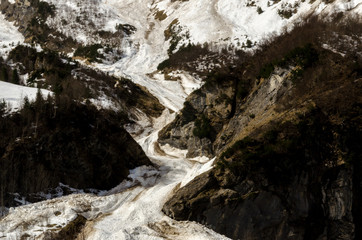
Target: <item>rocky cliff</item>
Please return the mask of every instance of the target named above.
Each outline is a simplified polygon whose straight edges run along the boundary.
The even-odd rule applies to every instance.
[[[360,162],[361,154],[358,144],[361,140],[361,100],[360,95],[362,84],[361,55],[342,47],[331,37],[328,47],[323,42],[330,28],[323,24],[323,30],[316,22],[311,25],[306,24],[283,36],[279,37],[255,54],[240,68],[239,82],[248,83],[250,87],[246,88],[245,95],[236,99],[234,113],[224,120],[222,127],[216,128],[215,137],[205,145],[218,155],[214,169],[198,177],[179,190],[164,204],[163,211],[173,219],[197,221],[233,239],[359,239],[361,235],[361,209],[358,203],[361,198]],[[201,91],[205,94],[190,96],[191,102],[199,102],[203,109],[211,108],[209,119],[214,119],[228,107],[221,109],[207,102],[207,85]],[[178,134],[184,115],[182,111],[182,115],[161,134],[161,138],[172,144],[171,138]],[[175,143],[188,149],[198,148],[187,142],[183,145],[178,142],[184,138],[176,137]],[[219,92],[237,92],[236,88],[219,85]],[[188,132],[195,135],[196,123],[195,119]],[[315,39],[302,37],[308,32],[319,36]],[[343,30],[332,28],[333,35],[337,36]],[[197,115],[200,108],[195,104],[191,104]],[[361,46],[361,42],[357,41],[355,46]]]

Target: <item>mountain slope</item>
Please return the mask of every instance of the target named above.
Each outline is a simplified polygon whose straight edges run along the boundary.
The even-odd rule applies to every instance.
[[[25,42],[36,47],[17,47],[3,62],[7,73],[15,69],[23,76],[19,84],[32,84],[53,90],[67,103],[76,102],[79,116],[71,116],[87,124],[76,124],[75,128],[61,130],[57,127],[43,135],[69,133],[70,141],[50,141],[66,162],[76,159],[72,168],[85,169],[84,173],[68,179],[68,183],[86,187],[86,178],[96,182],[100,180],[88,175],[87,160],[93,159],[82,150],[92,151],[94,142],[104,154],[94,153],[107,167],[98,169],[105,181],[111,177],[113,185],[125,178],[129,168],[137,167],[133,161],[121,161],[139,153],[143,160],[145,156],[119,125],[125,126],[157,168],[141,166],[129,171],[130,175],[116,187],[100,196],[89,194],[77,194],[10,209],[8,214],[0,220],[1,237],[12,239],[24,238],[57,239],[228,239],[212,230],[231,237],[310,239],[357,236],[360,223],[358,162],[347,160],[359,154],[354,143],[359,141],[359,110],[361,39],[359,21],[345,21],[361,13],[361,1],[268,1],[204,0],[182,1],[173,0],[121,1],[112,0],[90,1],[80,0],[52,1],[23,0],[15,1],[2,0],[0,7],[6,19],[14,22],[25,37]],[[12,146],[24,148],[28,154],[42,142],[37,139],[22,147],[15,141]],[[325,25],[314,19],[313,14],[333,23]],[[129,141],[122,144],[118,137],[120,131]],[[92,130],[95,122],[103,124],[99,132]],[[83,114],[91,110],[97,116],[95,120]],[[119,168],[112,168],[115,159],[121,159]],[[70,153],[74,145],[81,149]],[[108,130],[107,125],[118,125]],[[16,155],[10,148],[9,153]],[[147,164],[147,160],[138,163]]]
[[[199,93],[195,93],[188,98],[189,104],[195,107],[196,117],[190,122],[188,127],[181,125],[186,115],[181,115],[179,120],[165,128],[160,137],[172,144],[179,146],[178,142],[188,138],[185,144],[188,149],[200,148],[196,141],[202,141],[202,148],[212,149],[218,156],[213,169],[199,176],[175,194],[162,208],[165,213],[177,220],[188,220],[200,222],[233,239],[359,239],[362,213],[358,203],[361,199],[360,190],[360,161],[362,153],[357,144],[361,141],[361,70],[362,64],[360,27],[350,28],[345,25],[361,26],[360,21],[339,26],[335,23],[327,24],[313,21],[298,27],[293,31],[275,39],[250,58],[246,58],[244,66],[237,67],[207,83],[213,87],[203,85]],[[235,114],[221,116],[223,110],[207,99],[215,96],[215,87],[220,95],[230,92],[230,84],[226,84],[236,76],[242,81],[250,78],[252,87],[246,88],[247,94],[237,96]],[[200,127],[195,119],[201,115],[208,119],[209,128],[216,130],[213,137],[200,135],[196,130],[204,131],[205,120]],[[355,37],[354,48],[349,45],[339,46],[339,34],[348,34]],[[276,45],[283,46],[285,53],[279,52]],[[206,102],[201,111],[197,104],[201,102]],[[180,131],[188,137],[177,138]],[[218,127],[218,119],[221,119],[222,127]],[[330,40],[328,47],[323,43]],[[327,33],[332,30],[332,37]],[[231,91],[237,93],[238,88]],[[227,101],[226,105],[233,105]],[[208,138],[208,142],[201,139]]]

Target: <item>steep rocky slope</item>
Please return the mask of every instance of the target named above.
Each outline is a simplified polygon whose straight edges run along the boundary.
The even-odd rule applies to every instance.
[[[276,39],[246,62],[241,81],[250,78],[252,87],[248,89],[246,97],[237,100],[235,114],[220,127],[213,142],[204,143],[218,154],[214,169],[198,177],[176,193],[164,206],[163,211],[168,215],[178,220],[192,220],[202,223],[223,234],[234,239],[360,239],[361,210],[358,203],[361,199],[360,163],[361,153],[359,146],[361,139],[361,53],[360,30],[343,26],[332,28],[334,25],[312,22],[298,27],[293,31]],[[210,126],[217,126],[214,120],[222,110],[205,103],[204,109],[214,109],[196,113],[207,114]],[[340,47],[338,35],[348,33],[352,36],[357,36],[354,41],[355,50],[350,51],[351,46]],[[161,137],[167,139],[172,138],[180,121],[176,121],[168,127]],[[197,92],[190,101],[206,102],[207,94],[196,96]],[[218,85],[219,91],[230,92],[229,86]],[[185,133],[194,138],[199,137],[192,129]],[[185,146],[193,150],[192,142],[188,141]],[[275,44],[286,46],[282,51]],[[207,93],[207,86],[200,90]],[[330,39],[328,47],[323,43]],[[328,34],[329,28],[335,38]],[[351,22],[350,26],[360,24]],[[182,114],[180,119],[186,119]],[[316,36],[306,38],[302,36]]]

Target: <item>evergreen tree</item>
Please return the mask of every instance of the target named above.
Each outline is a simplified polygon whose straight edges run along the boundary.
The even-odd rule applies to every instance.
[[[3,99],[0,103],[0,119],[7,111],[7,105],[5,101]]]
[[[6,81],[6,83],[9,79],[7,69],[3,66],[1,69],[0,80],[2,81]]]
[[[20,82],[19,76],[17,70],[18,69],[14,69],[12,75],[12,81],[11,82],[15,84],[19,84]]]
[[[23,109],[30,109],[31,108],[31,104],[28,97],[26,95],[23,100]]]
[[[39,113],[40,112],[42,111],[44,104],[45,101],[41,92],[40,88],[39,87],[36,95],[35,106],[35,111]]]

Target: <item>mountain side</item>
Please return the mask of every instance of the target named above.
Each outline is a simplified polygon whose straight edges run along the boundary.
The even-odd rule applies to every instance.
[[[332,25],[312,21],[276,39],[245,62],[240,81],[251,80],[251,87],[245,89],[247,93],[245,97],[237,98],[235,113],[223,126],[217,134],[213,145],[207,145],[217,153],[218,157],[212,170],[199,176],[187,185],[176,192],[163,207],[163,211],[173,219],[197,221],[233,239],[358,239],[360,235],[360,221],[362,212],[359,206],[361,181],[359,177],[361,153],[357,144],[361,141],[361,62],[359,21],[336,27]],[[349,32],[355,47],[339,45],[340,37]],[[215,124],[212,120],[220,111],[217,106],[206,105],[215,111],[207,111],[211,127]],[[205,101],[207,94],[199,95],[199,102]],[[223,88],[219,83],[220,91],[230,92],[229,87]],[[330,29],[335,38],[327,37]],[[197,137],[196,131],[191,129],[191,134]],[[207,85],[200,91],[208,91]]]
[[[1,178],[1,204],[6,207],[15,206],[22,202],[35,202],[45,199],[40,193],[54,190],[61,183],[79,189],[95,189],[104,190],[113,188],[129,175],[129,170],[142,165],[153,165],[140,147],[120,125],[125,120],[123,115],[109,110],[100,111],[91,105],[83,105],[62,100],[55,100],[50,97],[43,99],[39,93],[34,103],[26,102],[20,112],[9,115],[1,115],[1,167],[2,171]]]
[[[339,0],[332,1],[200,0],[187,1],[163,0],[0,0],[0,34],[0,80],[13,82],[0,85],[11,89],[31,93],[42,87],[35,102],[6,96],[5,101],[20,101],[12,111],[1,105],[1,122],[4,139],[1,143],[1,205],[18,207],[4,209],[6,215],[0,219],[0,238],[78,239],[227,239],[224,235],[237,239],[361,239],[360,153],[358,144],[361,140],[360,98],[361,60],[361,1]],[[98,190],[115,186],[112,190],[99,194]],[[40,93],[51,93],[46,100]],[[28,204],[47,198],[43,202]]]

